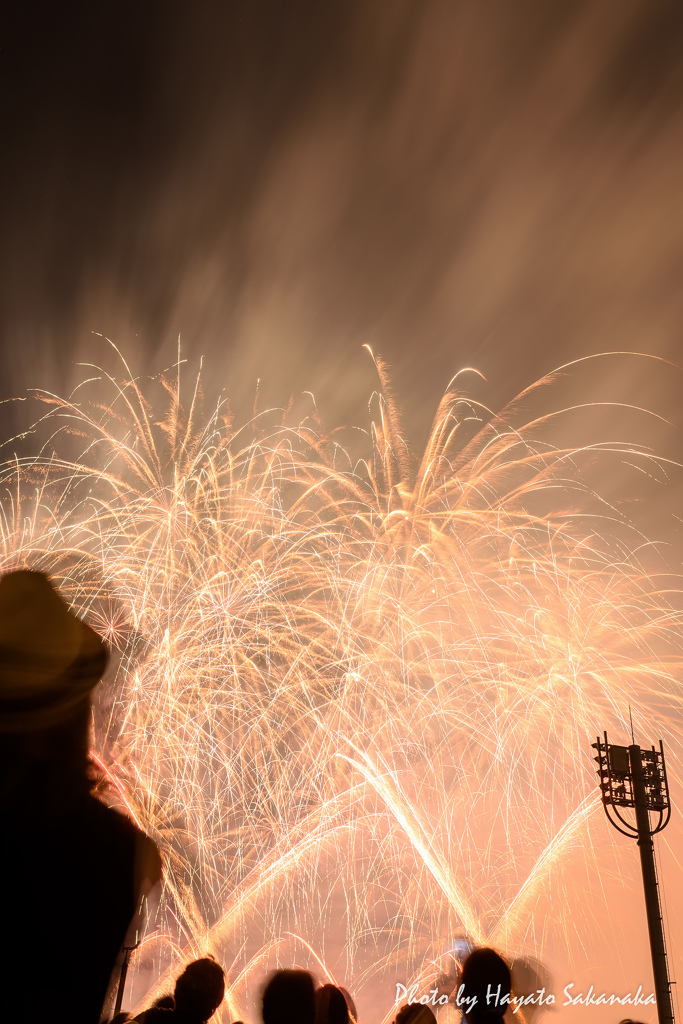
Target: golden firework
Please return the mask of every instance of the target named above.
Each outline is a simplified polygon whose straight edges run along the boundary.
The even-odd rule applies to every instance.
[[[518,423],[533,390],[495,417],[452,383],[439,406],[422,458],[414,458],[403,436],[383,365],[377,360],[381,389],[364,452],[349,452],[313,418],[294,425],[270,412],[236,430],[223,402],[204,416],[199,376],[183,400],[180,371],[160,379],[165,401],[155,404],[131,375],[118,381],[99,372],[89,383],[100,403],[41,394],[50,407],[40,425],[53,431],[38,455],[6,461],[0,473],[2,566],[43,568],[120,653],[95,710],[94,752],[119,798],[162,849],[167,870],[164,895],[139,960],[156,992],[181,961],[209,949],[229,965],[230,1014],[245,1017],[254,982],[268,965],[298,961],[346,982],[357,996],[398,979],[428,983],[456,934],[537,955],[564,943],[580,958],[600,912],[572,907],[560,865],[572,849],[583,886],[602,907],[589,825],[598,803],[588,766],[590,740],[599,728],[621,729],[630,702],[637,725],[654,722],[667,743],[679,743],[681,614],[638,531],[587,483],[586,467],[597,458],[624,458],[657,467],[657,460],[631,446],[558,447],[547,441],[548,417]],[[367,1005],[379,1018],[392,1007],[368,996]]]

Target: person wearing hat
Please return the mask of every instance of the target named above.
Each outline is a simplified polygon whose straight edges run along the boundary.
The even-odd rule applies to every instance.
[[[108,651],[100,636],[72,612],[45,574],[21,570],[0,576],[0,905],[2,909],[2,985],[0,989],[0,1017],[14,1022],[61,1019],[97,1024],[115,962],[141,897],[161,880],[161,859],[154,843],[121,814],[107,807],[93,795],[89,758],[91,693],[107,667]]]

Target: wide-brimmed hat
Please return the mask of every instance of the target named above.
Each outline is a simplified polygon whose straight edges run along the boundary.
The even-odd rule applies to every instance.
[[[79,709],[103,674],[108,660],[107,647],[97,633],[74,614],[47,577],[39,572],[21,570],[0,576],[0,732],[42,729],[66,720]]]

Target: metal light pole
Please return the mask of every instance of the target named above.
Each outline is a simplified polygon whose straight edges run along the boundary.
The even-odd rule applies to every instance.
[[[132,954],[141,944],[147,909],[147,897],[144,893],[140,898],[136,915],[129,927],[129,936],[133,930],[133,942],[129,944],[124,943],[122,948],[123,956],[114,1011],[114,1017],[121,1011],[127,976],[128,969]]]
[[[133,946],[124,946],[123,951],[124,955],[120,975],[114,1012],[115,1017],[121,1010],[129,963],[132,954],[138,947],[140,942]]]
[[[621,834],[637,839],[640,855],[659,1024],[674,1024],[674,1019],[661,905],[654,850],[653,836],[664,829],[670,818],[671,809],[662,742],[658,749],[644,750],[634,743],[628,747],[609,744],[606,731],[603,742],[599,737],[592,746],[597,752],[598,771],[603,803],[608,820]],[[635,824],[624,817],[618,808],[631,808],[635,810]],[[653,828],[650,821],[651,811],[659,816]]]

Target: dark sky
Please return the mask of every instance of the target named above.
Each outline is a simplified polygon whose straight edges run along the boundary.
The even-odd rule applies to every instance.
[[[35,385],[64,391],[82,376],[75,360],[113,363],[96,331],[114,338],[139,372],[155,372],[172,362],[178,333],[191,360],[206,354],[212,384],[249,409],[260,376],[265,400],[285,403],[289,394],[312,389],[330,419],[359,417],[375,378],[362,344],[367,341],[390,362],[409,425],[419,436],[452,373],[476,364],[490,380],[485,398],[495,404],[566,359],[600,350],[631,349],[679,358],[683,317],[683,6],[676,0],[229,0],[176,3],[172,0],[104,0],[64,3],[5,0],[0,17],[0,105],[2,125],[0,268],[3,398]],[[646,403],[657,404],[660,385],[642,367],[624,370],[626,392],[641,389]]]

